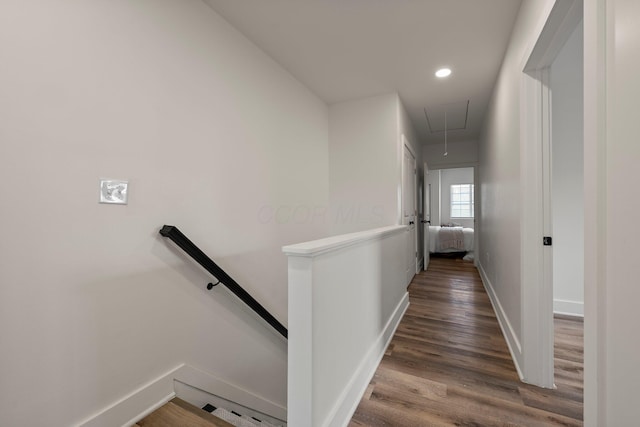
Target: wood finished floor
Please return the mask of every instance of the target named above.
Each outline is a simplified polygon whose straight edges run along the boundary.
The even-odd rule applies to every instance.
[[[159,408],[131,427],[233,427],[233,425],[213,415],[178,398],[174,398],[169,402]]]
[[[556,390],[541,389],[520,382],[492,308],[477,271],[472,263],[456,259],[432,258],[428,271],[417,275],[409,287],[410,305],[349,425],[351,426],[582,426],[583,408],[583,322],[564,318],[556,318]]]

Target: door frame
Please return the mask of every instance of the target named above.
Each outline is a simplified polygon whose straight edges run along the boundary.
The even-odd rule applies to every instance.
[[[521,98],[521,147],[520,151],[521,175],[521,251],[522,363],[520,375],[525,382],[547,388],[554,388],[554,338],[553,303],[552,246],[543,246],[542,236],[551,236],[551,100],[552,95],[549,83],[549,68],[575,28],[583,17],[582,0],[556,0],[543,23],[538,40],[531,50],[522,67]]]
[[[479,216],[479,209],[481,206],[481,194],[480,189],[479,166],[477,162],[465,162],[442,164],[435,164],[432,169],[428,169],[427,162],[424,163],[425,171],[424,178],[426,187],[427,175],[436,171],[451,169],[472,168],[473,172],[474,198],[474,223],[473,227],[474,231],[474,245],[473,249],[474,255],[474,260],[473,262],[476,267],[478,266],[479,243],[480,239],[479,221],[477,219]],[[440,211],[442,209],[441,202],[439,204]],[[428,226],[433,224],[424,224]],[[427,238],[425,235],[425,244]],[[441,220],[440,215],[438,215],[439,219]],[[427,233],[428,229],[424,231]]]
[[[408,225],[408,232],[411,233],[411,226],[407,224],[404,224],[404,210],[405,194],[404,181],[406,165],[404,159],[404,153],[405,147],[414,159],[413,184],[414,188],[413,195],[414,206],[413,219],[413,229],[415,266],[413,273],[413,275],[419,273],[418,256],[418,228],[417,224],[418,212],[417,202],[418,180],[417,176],[418,164],[417,157],[408,140],[404,134],[401,135],[402,147],[402,157],[401,165],[402,163],[401,171],[402,175],[401,186],[400,221],[404,225]]]
[[[427,162],[423,162],[423,194],[422,198],[423,208],[423,214],[421,223],[423,227],[423,270],[427,271],[430,261],[430,251],[429,253],[430,246],[429,227],[431,224],[431,183],[428,182],[429,171]]]

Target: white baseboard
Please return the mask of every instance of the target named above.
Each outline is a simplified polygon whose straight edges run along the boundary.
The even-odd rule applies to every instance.
[[[279,421],[286,421],[287,411],[285,407],[278,405],[215,376],[185,364],[182,364],[149,382],[78,424],[79,427],[111,427],[118,426],[127,427],[132,425],[176,396],[181,397],[176,392],[183,385],[220,397],[228,401],[235,402],[244,407],[252,409]],[[187,397],[186,401],[191,401]]]
[[[409,305],[409,298],[408,293],[405,293],[382,331],[361,362],[344,389],[339,398],[322,425],[325,426],[341,426],[346,427],[350,421],[376,370],[394,334]]]
[[[212,374],[203,371],[188,365],[184,365],[176,374],[175,381],[184,384],[212,395],[237,404],[245,408],[251,409],[261,414],[267,415],[279,421],[286,422],[287,418],[287,408],[230,383]],[[183,397],[179,392],[177,397]],[[185,401],[191,401],[187,397]]]
[[[518,374],[520,379],[523,380],[524,378],[523,372],[521,367],[522,353],[522,349],[521,344],[510,322],[484,269],[480,261],[478,260],[477,268],[480,274],[481,279],[485,289],[489,297],[503,335],[505,339]]]
[[[95,414],[78,424],[80,427],[109,427],[120,426],[127,427],[131,425],[175,397],[174,386],[173,381],[176,374],[184,365],[180,365],[137,389]]]
[[[584,317],[584,302],[555,299],[554,298],[553,309],[555,314],[565,315],[579,317]]]

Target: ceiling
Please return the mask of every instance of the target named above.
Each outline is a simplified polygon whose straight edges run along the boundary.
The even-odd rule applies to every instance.
[[[443,141],[444,109],[468,108],[464,129],[448,131],[448,141],[476,139],[489,101],[520,4],[522,0],[203,0],[328,104],[397,91],[409,114],[422,143],[437,143]],[[442,66],[449,66],[454,73],[446,79],[437,79],[433,73]],[[463,113],[447,112],[452,117]]]

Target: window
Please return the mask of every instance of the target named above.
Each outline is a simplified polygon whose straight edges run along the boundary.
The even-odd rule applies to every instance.
[[[474,218],[474,184],[458,184],[456,185],[451,185],[451,218]]]

